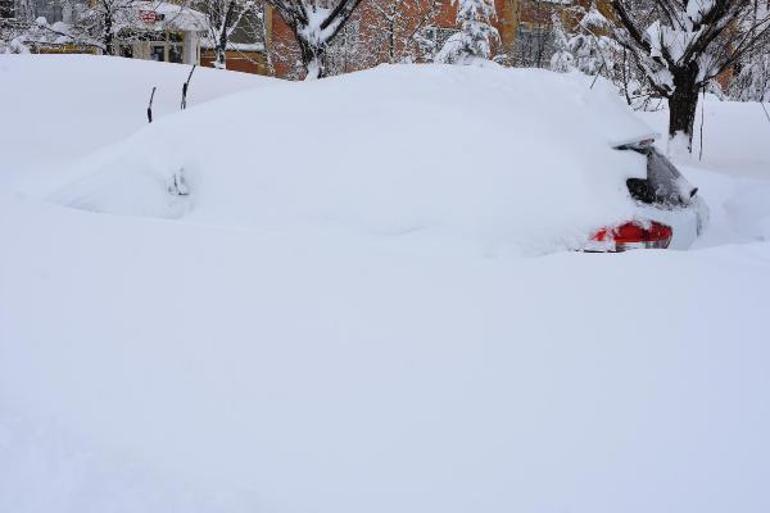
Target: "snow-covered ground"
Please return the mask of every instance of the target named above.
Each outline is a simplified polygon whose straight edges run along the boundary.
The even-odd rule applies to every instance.
[[[16,56],[7,55],[0,58],[0,122],[2,126],[2,156],[0,162],[0,188],[21,177],[29,183],[32,174],[42,172],[44,181],[49,180],[55,170],[108,144],[120,141],[147,124],[147,108],[153,86],[157,88],[153,102],[153,119],[158,120],[180,109],[182,86],[189,74],[191,66],[172,64],[158,65],[150,61],[77,55],[38,55]],[[272,79],[240,73],[219,74],[211,68],[196,68],[188,92],[188,107],[240,90],[274,83]]]
[[[57,189],[74,160],[142,128],[145,82],[164,82],[169,90],[186,68],[114,59],[71,58],[65,67],[53,58],[0,57],[2,112],[11,114],[0,130],[0,512],[86,511],[445,512],[766,512],[770,505],[765,476],[770,472],[770,386],[767,314],[770,309],[770,176],[767,144],[770,123],[741,113],[752,106],[711,102],[707,106],[705,167],[690,161],[683,168],[711,205],[712,225],[693,252],[649,251],[605,256],[566,252],[533,258],[440,245],[415,251],[408,234],[279,229],[242,223],[142,218],[64,208],[35,191]],[[226,73],[202,73],[192,109],[208,109],[202,101],[253,86],[304,88]],[[97,74],[106,61],[115,73],[102,75],[98,106],[78,79],[62,80],[57,95],[29,97],[41,76]],[[183,131],[173,94],[156,114]],[[135,91],[136,107],[103,92],[122,87]],[[44,133],[57,126],[57,142],[25,135]],[[83,115],[104,125],[66,124]],[[663,133],[659,115],[642,116]]]
[[[710,95],[699,109],[696,126],[695,149],[692,158],[678,163],[680,168],[692,182],[700,188],[700,193],[707,201],[712,212],[712,220],[710,228],[696,244],[696,248],[711,247],[720,245],[770,240],[770,122],[759,103],[722,102]],[[667,112],[663,110],[657,112],[637,114],[659,133],[665,134],[667,130]],[[664,137],[660,144],[661,149],[665,149]],[[701,136],[704,144],[701,155]]]

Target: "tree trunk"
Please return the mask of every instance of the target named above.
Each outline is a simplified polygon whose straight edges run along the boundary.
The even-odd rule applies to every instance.
[[[326,65],[327,47],[339,33],[355,9],[363,0],[339,0],[324,2],[317,0],[304,0],[300,2],[285,0],[265,0],[271,5],[277,9],[282,19],[291,29],[299,48],[301,61],[307,73],[305,79],[311,80],[327,76],[328,70]],[[321,4],[327,6],[320,11]]]
[[[105,53],[108,55],[114,55],[115,53],[114,43],[113,22],[112,15],[110,12],[106,12],[104,16],[104,39]]]
[[[302,62],[307,72],[306,80],[310,80],[322,78],[326,77],[325,54],[325,49],[324,45],[316,45],[307,41],[297,34],[297,39],[300,49]]]
[[[214,68],[221,70],[226,70],[226,52],[228,40],[227,37],[227,27],[225,19],[218,35],[215,48],[215,59],[213,64]]]
[[[213,67],[217,69],[222,70],[226,69],[226,51],[222,46],[218,44],[215,50],[215,59],[213,65]]]
[[[698,97],[699,89],[697,83],[697,77],[698,71],[697,66],[691,66],[690,68],[674,73],[675,90],[668,100],[669,110],[669,153],[681,152],[692,153],[692,145],[694,129],[694,125],[698,103]]]
[[[225,21],[221,30],[216,44],[215,53],[215,59],[213,64],[214,68],[221,70],[226,70],[226,52],[228,40],[227,37],[227,33],[228,29]]]
[[[223,18],[222,17],[219,33],[217,39],[215,51],[215,60],[213,64],[216,69],[222,70],[226,69],[226,54],[231,25],[235,7],[235,0],[228,2]]]

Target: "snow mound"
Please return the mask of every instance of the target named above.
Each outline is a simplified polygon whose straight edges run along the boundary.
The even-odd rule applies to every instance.
[[[179,111],[182,85],[190,71],[190,66],[115,57],[84,55],[0,55],[0,118],[6,124],[2,133],[2,161],[0,165],[0,185],[14,185],[17,180],[33,192],[47,185],[51,177],[63,176],[62,164],[85,156],[104,146],[120,141],[147,125],[146,109],[152,88],[157,87],[153,103],[153,115],[156,120]],[[192,77],[188,97],[188,108],[193,109],[203,103],[227,94],[251,88],[268,86],[279,81],[265,77],[198,67]],[[32,183],[33,175],[48,175],[42,185]]]
[[[735,231],[753,240],[765,241],[770,239],[770,183],[766,182],[755,181],[739,185],[735,194],[724,205],[728,218],[732,224]]]
[[[92,213],[63,207],[26,195],[0,195],[0,513],[144,512],[401,513],[651,513],[768,513],[770,462],[770,387],[767,315],[770,284],[770,243],[736,238],[731,224],[767,215],[760,198],[742,198],[755,184],[691,168],[716,218],[706,251],[640,251],[608,256],[570,252],[535,259],[489,258],[449,251],[444,244],[427,254],[414,252],[409,237],[354,237],[338,232],[242,229]],[[344,196],[361,186],[335,166],[360,144],[418,122],[409,101],[443,107],[449,94],[458,117],[472,114],[489,98],[519,106],[509,74],[491,75],[483,89],[461,73],[447,77],[429,67],[413,84],[393,78],[372,92],[349,84],[364,75],[338,81],[349,96],[338,99],[347,121],[366,117],[363,94],[379,120],[355,125],[377,133],[357,134],[313,117],[324,109],[309,100],[295,109],[268,102],[330,87],[331,81],[245,95],[253,104],[196,105],[181,116],[168,116],[121,147],[110,146],[75,169],[81,195],[112,209],[140,209],[135,193],[145,191],[146,214],[223,223],[291,227],[289,213],[303,226],[331,225],[370,229],[380,206],[376,197]],[[24,77],[0,75],[0,109],[21,98],[27,103],[2,112],[3,166],[62,161],[146,124],[133,103],[144,104],[144,83],[163,75],[176,85],[176,66],[113,59],[138,72],[103,76],[91,102],[63,102],[49,94],[30,101],[28,91],[41,87],[45,64],[75,99],[89,98],[57,59],[12,62],[0,56],[0,71],[40,68]],[[767,170],[762,116],[747,126],[732,105],[712,103],[715,121],[705,140],[732,131],[730,153]],[[338,131],[338,151],[304,155],[318,145],[265,147],[256,111],[268,113],[273,124],[302,108],[313,114],[278,126],[293,129],[286,139],[318,126]],[[216,143],[235,138],[250,142],[238,157],[249,164],[282,161],[283,173],[232,166],[231,146],[198,146],[204,117]],[[391,208],[433,213],[457,183],[432,175],[424,208],[405,200]],[[340,218],[310,218],[297,205],[280,203],[320,185],[306,212],[340,199]],[[487,136],[460,134],[449,140],[423,139],[437,163],[452,164],[444,153]],[[233,90],[232,74],[201,74],[196,94]],[[500,113],[472,126],[480,132],[524,122],[499,105]],[[492,149],[499,167],[522,161],[518,139]],[[372,144],[361,173],[379,170],[395,147]],[[546,86],[580,94],[569,81],[545,75]],[[48,166],[46,179],[59,189],[61,167]],[[159,96],[159,106],[177,111],[176,98]],[[421,125],[443,133],[446,116]],[[538,79],[532,78],[515,86],[532,95]],[[526,198],[532,189],[520,184],[511,196]],[[583,122],[576,131],[602,131]],[[591,179],[593,168],[571,173]],[[142,165],[121,175],[121,165]],[[183,141],[172,154],[167,141]],[[570,145],[563,154],[583,156]]]
[[[240,93],[156,122],[127,141],[107,149],[77,166],[78,177],[50,197],[61,204],[92,211],[166,218],[183,218],[192,222],[265,228],[313,227],[387,235],[417,234],[421,237],[448,237],[488,246],[503,246],[538,252],[573,246],[593,229],[634,216],[624,181],[630,176],[644,176],[644,158],[612,149],[613,145],[650,136],[651,130],[631,116],[616,96],[600,87],[590,90],[580,78],[540,71],[469,67],[392,65],[315,83],[292,83]],[[181,177],[185,184],[185,196],[172,186]]]
[[[0,512],[31,513],[99,511],[321,513],[501,513],[508,512],[643,513],[669,511],[685,513],[769,512],[766,477],[770,471],[767,319],[770,243],[759,243],[693,252],[641,251],[618,255],[557,254],[535,259],[470,257],[439,250],[427,257],[348,237],[247,231],[92,214],[29,200],[0,205],[0,236],[5,245],[0,257]],[[187,491],[196,504],[185,506]]]

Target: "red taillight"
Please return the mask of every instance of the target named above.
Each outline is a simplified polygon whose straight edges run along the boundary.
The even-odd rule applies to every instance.
[[[646,242],[650,241],[652,234],[650,231],[635,223],[627,223],[617,228],[612,232],[614,241],[621,244]]]
[[[596,247],[590,247],[589,250],[620,251],[642,248],[656,248],[665,249],[670,245],[673,235],[673,228],[657,222],[651,222],[647,225],[637,222],[629,222],[614,228],[605,228],[598,231],[590,240],[595,243],[603,243]]]

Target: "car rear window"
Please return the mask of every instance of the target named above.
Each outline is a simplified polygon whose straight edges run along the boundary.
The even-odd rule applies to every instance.
[[[634,198],[642,202],[671,207],[688,205],[698,191],[686,180],[670,160],[653,147],[629,148],[647,157],[647,179],[632,178],[627,181],[629,191]]]

